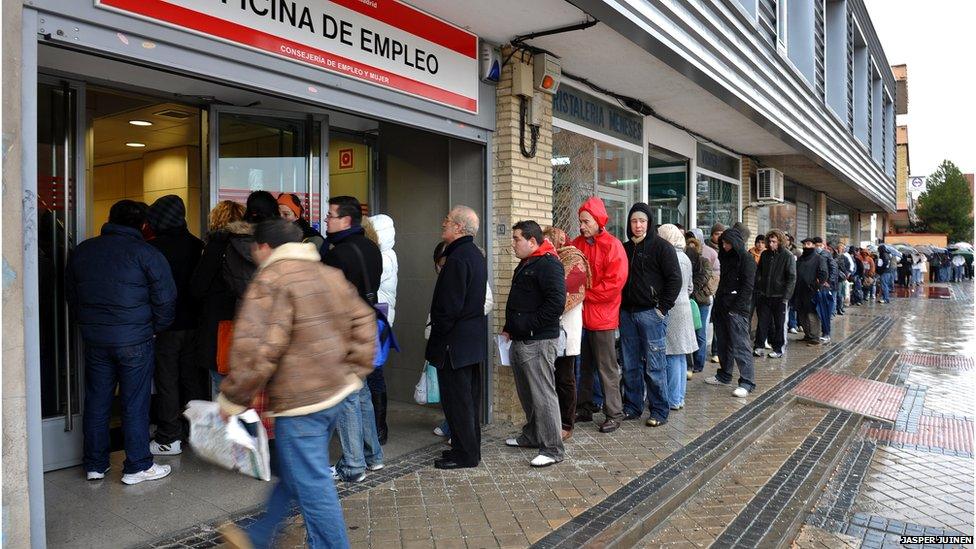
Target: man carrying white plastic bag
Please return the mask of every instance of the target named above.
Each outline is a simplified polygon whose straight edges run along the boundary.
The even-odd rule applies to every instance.
[[[219,404],[210,401],[192,400],[188,404],[184,415],[190,422],[190,442],[199,457],[228,469],[266,481],[271,480],[269,447],[267,433],[257,413],[252,408],[226,421],[221,417]]]
[[[217,401],[224,420],[243,412],[262,389],[266,391],[269,411],[275,418],[275,437],[280,479],[270,495],[264,517],[242,530],[230,523],[220,529],[228,548],[270,547],[277,527],[296,503],[303,513],[309,547],[349,547],[343,516],[331,472],[328,445],[339,416],[339,405],[348,395],[362,387],[363,380],[372,370],[375,342],[375,315],[339,270],[323,265],[314,244],[301,243],[302,233],[298,226],[278,218],[260,223],[255,230],[251,252],[258,269],[244,296],[236,317],[230,355],[230,372],[221,385]]]

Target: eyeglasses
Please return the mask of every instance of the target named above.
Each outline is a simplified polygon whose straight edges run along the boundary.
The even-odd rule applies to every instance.
[[[326,216],[327,219],[339,219],[343,217],[347,217],[348,216],[334,215],[331,213],[327,213]]]

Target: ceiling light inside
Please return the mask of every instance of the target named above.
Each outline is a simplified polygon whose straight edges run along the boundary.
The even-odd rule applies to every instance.
[[[141,148],[146,147],[146,143],[136,142],[127,142],[125,145],[129,147],[137,148]]]
[[[152,126],[153,124],[152,122],[145,120],[136,119],[134,120],[129,120],[128,123],[135,126]]]

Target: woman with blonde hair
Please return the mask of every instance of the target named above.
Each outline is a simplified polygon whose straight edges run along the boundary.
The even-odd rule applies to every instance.
[[[685,253],[686,240],[682,231],[673,224],[663,224],[658,229],[658,235],[675,248],[681,273],[681,286],[674,304],[668,315],[665,344],[667,379],[667,386],[665,391],[669,405],[672,410],[683,409],[687,379],[687,355],[698,350],[698,341],[695,333],[694,322],[690,301],[690,296],[694,290],[693,281],[693,269],[690,259]]]
[[[225,227],[231,223],[242,220],[245,212],[245,206],[237,202],[229,200],[224,200],[219,202],[211,211],[209,215],[208,232],[208,236]]]

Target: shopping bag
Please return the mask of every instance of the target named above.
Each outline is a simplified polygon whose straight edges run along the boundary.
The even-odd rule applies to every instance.
[[[190,423],[190,443],[196,454],[205,460],[230,470],[237,471],[245,475],[266,481],[271,480],[270,463],[270,455],[267,434],[257,413],[252,409],[231,417],[225,423],[220,416],[219,403],[192,399],[183,413]]]
[[[428,362],[426,362],[419,381],[416,385],[414,395],[415,401],[419,404],[435,404],[440,402],[439,386],[436,368]]]
[[[217,372],[222,375],[227,375],[229,372],[229,355],[231,344],[233,337],[233,320],[222,320],[218,321],[217,334],[217,345],[216,360]]]
[[[702,328],[703,325],[701,315],[700,309],[698,303],[694,300],[690,300],[691,309],[693,318],[694,327],[696,331]]]

